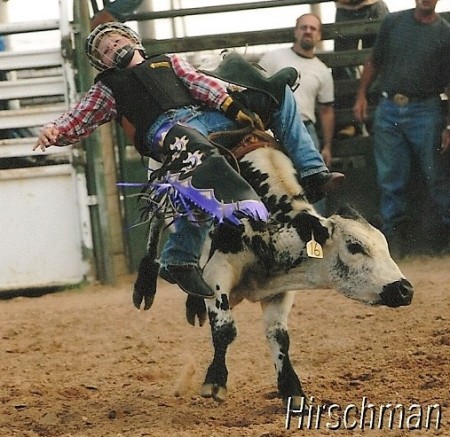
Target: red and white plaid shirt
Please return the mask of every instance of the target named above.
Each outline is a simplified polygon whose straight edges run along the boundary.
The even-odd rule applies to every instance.
[[[90,135],[99,126],[117,118],[116,102],[110,88],[98,80],[88,91],[85,95],[75,106],[64,113],[57,119],[49,124],[56,126],[60,133],[57,144],[62,146],[74,143]],[[177,55],[169,55],[175,73],[187,87],[194,98],[212,108],[218,109],[228,96],[227,88],[219,81],[199,72],[191,65]]]

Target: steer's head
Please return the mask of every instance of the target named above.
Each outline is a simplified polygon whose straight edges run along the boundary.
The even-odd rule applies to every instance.
[[[328,230],[329,235],[323,246],[324,260],[313,260],[318,270],[316,274],[329,281],[329,286],[343,293],[348,297],[373,305],[386,305],[390,307],[397,307],[411,304],[413,294],[413,288],[390,255],[385,237],[382,233],[371,225],[351,208],[346,208],[321,222]]]

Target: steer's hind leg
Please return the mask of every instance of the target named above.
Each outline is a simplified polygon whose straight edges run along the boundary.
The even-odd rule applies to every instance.
[[[289,335],[287,325],[287,320],[293,301],[293,292],[286,292],[286,293],[274,296],[261,302],[265,327],[266,336],[276,369],[277,377],[278,392],[285,402],[291,397],[291,408],[295,409],[300,406],[301,398],[305,396],[299,379],[290,361],[289,354]]]

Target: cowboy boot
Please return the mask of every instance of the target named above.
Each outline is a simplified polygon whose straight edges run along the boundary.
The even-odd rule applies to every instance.
[[[165,159],[162,171],[166,173],[161,178],[161,171],[157,180],[151,182],[151,186],[160,185],[161,189],[168,189],[172,187],[175,191],[172,196],[175,203],[197,208],[211,216],[219,222],[228,221],[237,226],[241,223],[240,219],[245,217],[260,221],[268,221],[268,211],[252,187],[237,173],[209,140],[197,131],[188,127],[176,124],[167,133],[163,141],[162,152]]]

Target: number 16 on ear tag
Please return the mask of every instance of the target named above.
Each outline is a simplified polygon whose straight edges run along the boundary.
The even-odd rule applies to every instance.
[[[322,247],[318,242],[314,240],[314,236],[312,232],[311,240],[307,242],[306,246],[307,252],[308,257],[322,259],[323,257],[323,252]]]

